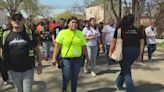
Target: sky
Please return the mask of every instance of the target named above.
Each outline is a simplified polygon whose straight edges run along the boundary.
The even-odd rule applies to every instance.
[[[72,7],[70,6],[74,6],[72,5],[76,3],[83,6],[83,0],[39,0],[39,3],[52,6],[53,7],[54,7],[53,11],[52,11],[51,15],[58,14],[70,8]]]

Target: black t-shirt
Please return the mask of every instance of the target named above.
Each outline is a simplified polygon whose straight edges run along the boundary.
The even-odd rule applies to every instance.
[[[63,29],[64,29],[66,28],[62,27],[59,26],[55,28],[52,33],[56,39],[58,33]]]
[[[35,57],[34,59],[34,57],[30,57],[29,54],[29,49],[31,49],[37,45],[37,41],[34,35],[33,37],[33,41],[30,40],[28,35],[25,30],[25,29],[21,32],[15,32],[11,31],[8,35],[5,42],[4,47],[4,49],[5,61],[9,62],[9,66],[11,70],[18,72],[23,72],[33,68],[35,63],[34,62]]]
[[[51,39],[51,32],[48,30],[44,30],[46,31],[40,33],[43,35],[42,40],[45,41],[50,41]]]
[[[121,37],[123,41],[123,47],[140,47],[140,39],[144,39],[144,38],[141,31],[137,28],[133,26],[131,26],[131,28],[130,26],[128,30],[121,29]],[[117,28],[114,35],[114,38],[117,38]]]

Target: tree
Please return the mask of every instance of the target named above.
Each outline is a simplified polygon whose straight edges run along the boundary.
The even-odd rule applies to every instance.
[[[45,18],[48,18],[50,13],[53,8],[52,6],[46,5],[40,5],[39,8],[38,13],[37,11],[38,15],[40,15]]]
[[[160,2],[158,3],[159,7],[158,9],[159,11],[156,15],[155,20],[155,24],[157,28],[158,37],[161,38],[163,38],[164,36],[164,23],[163,25],[164,21],[164,17],[163,19],[164,13],[164,2]]]
[[[122,12],[122,1],[121,0],[117,1],[120,3],[118,4],[119,6],[118,12],[116,11],[114,6],[115,6],[113,2],[113,0],[110,0],[111,6],[111,8],[117,20],[117,22],[119,22],[121,18]]]
[[[132,0],[132,13],[135,17],[135,24],[138,28],[140,26],[140,22],[141,14],[143,10],[145,4],[145,0]]]
[[[38,0],[24,0],[24,2],[22,6],[24,10],[28,16],[34,16],[38,14],[39,6]]]
[[[36,0],[1,0],[0,3],[0,8],[2,9],[6,9],[11,16],[16,12],[22,10],[26,10],[24,11],[28,14],[26,15],[34,14],[38,9],[38,1]]]
[[[63,18],[67,19],[72,16],[74,16],[78,18],[79,19],[84,19],[84,16],[80,14],[74,13],[70,10],[67,10],[61,13],[56,16],[55,15],[55,19],[58,19]]]
[[[8,14],[12,15],[16,12],[17,12],[18,9],[20,5],[20,3],[21,5],[24,0],[2,0],[0,2],[2,8],[3,6],[3,9],[5,9],[10,13]]]

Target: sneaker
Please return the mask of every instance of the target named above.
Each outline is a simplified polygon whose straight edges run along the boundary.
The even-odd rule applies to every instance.
[[[8,81],[4,81],[3,84],[4,86],[8,85]]]
[[[96,77],[96,73],[92,71],[91,70],[91,75],[94,77]]]
[[[116,89],[119,90],[125,90],[126,88],[121,86],[121,87],[116,86]]]
[[[84,68],[84,73],[88,73],[88,69]]]

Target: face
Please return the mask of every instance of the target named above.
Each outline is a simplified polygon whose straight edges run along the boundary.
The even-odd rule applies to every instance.
[[[63,27],[65,26],[65,20],[60,20],[59,23],[60,26]]]
[[[19,28],[23,26],[23,19],[15,19],[11,21],[11,23],[14,29],[15,28]]]
[[[68,24],[68,28],[72,30],[76,30],[78,26],[77,20],[73,20],[75,19],[71,20]]]
[[[96,24],[96,20],[94,19],[92,19],[90,23],[91,23],[91,26],[95,26]]]
[[[113,26],[114,23],[113,20],[109,20],[109,25]]]

